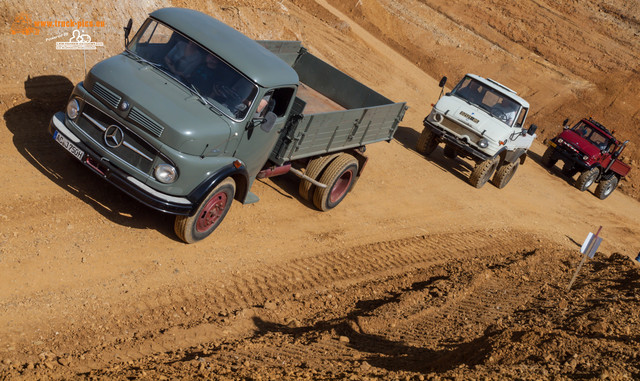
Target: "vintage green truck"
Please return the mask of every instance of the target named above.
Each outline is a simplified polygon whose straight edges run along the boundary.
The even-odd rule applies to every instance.
[[[405,103],[395,103],[314,56],[297,41],[255,41],[212,17],[193,10],[178,8],[165,8],[152,12],[130,42],[131,20],[125,29],[125,52],[96,64],[72,92],[65,112],[55,113],[49,125],[49,131],[57,142],[86,166],[118,188],[149,207],[176,216],[174,229],[178,237],[188,243],[199,241],[212,233],[224,218],[234,198],[245,204],[259,201],[250,191],[255,179],[290,173],[300,176],[299,194],[325,212],[340,203],[358,179],[367,160],[364,154],[366,144],[391,140],[407,108]]]

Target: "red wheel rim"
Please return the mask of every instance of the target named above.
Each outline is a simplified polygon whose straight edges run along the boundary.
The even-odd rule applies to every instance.
[[[225,210],[228,200],[227,195],[224,191],[220,191],[211,198],[206,204],[202,210],[196,224],[196,230],[202,233],[207,231],[219,221]]]
[[[349,188],[350,184],[352,180],[353,174],[352,170],[346,170],[334,184],[330,194],[330,202],[334,203],[341,199],[346,193]]]

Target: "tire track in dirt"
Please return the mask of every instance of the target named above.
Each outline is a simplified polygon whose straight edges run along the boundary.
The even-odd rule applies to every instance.
[[[395,276],[419,269],[426,269],[459,262],[467,259],[509,254],[507,247],[518,247],[532,250],[540,243],[537,238],[520,231],[480,231],[426,235],[392,241],[380,242],[293,261],[289,263],[235,272],[218,285],[210,284],[200,288],[175,289],[163,295],[149,295],[140,300],[135,307],[126,309],[141,319],[129,321],[128,327],[119,326],[116,331],[131,331],[130,337],[118,337],[114,343],[105,342],[88,344],[82,358],[74,362],[74,368],[79,371],[101,368],[112,362],[136,360],[144,356],[202,344],[252,336],[256,330],[256,321],[273,320],[288,324],[282,313],[285,305],[315,298],[328,290]],[[310,348],[315,352],[334,352],[344,344],[323,341],[324,349]],[[312,313],[314,309],[303,308],[292,315]],[[100,332],[88,330],[85,335],[92,338]]]

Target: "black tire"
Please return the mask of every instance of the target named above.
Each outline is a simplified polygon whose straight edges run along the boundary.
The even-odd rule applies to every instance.
[[[444,156],[451,159],[455,159],[457,155],[457,153],[454,147],[448,144],[446,144],[444,148]]]
[[[495,171],[499,163],[499,159],[489,159],[484,161],[477,163],[472,172],[469,180],[470,184],[477,188],[481,188],[491,177]]]
[[[227,178],[215,187],[202,202],[193,216],[176,216],[174,227],[174,231],[180,239],[187,243],[193,243],[202,240],[211,234],[220,224],[229,210],[235,195],[235,181],[231,178]]]
[[[306,168],[305,175],[314,179],[314,180],[318,180],[323,171],[330,161],[334,159],[338,155],[334,155],[322,156],[314,159],[309,162]],[[301,179],[299,186],[299,193],[302,198],[308,201],[312,199],[312,197],[315,187],[312,183],[306,180]]]
[[[337,206],[351,189],[356,180],[358,173],[358,162],[353,156],[346,154],[342,154],[329,164],[319,180],[322,183],[327,184],[326,188],[316,187],[313,200],[315,206],[322,211],[327,211]]]
[[[437,138],[432,132],[429,128],[425,127],[422,132],[420,136],[416,145],[416,150],[425,156],[429,156],[435,149],[439,143]]]
[[[507,163],[499,167],[495,175],[492,180],[492,182],[499,190],[505,187],[513,177],[519,166],[520,161],[516,160],[515,162],[511,163]]]
[[[575,183],[575,187],[581,191],[587,190],[594,182],[597,178],[599,174],[599,168],[595,167],[581,173],[581,174],[578,178]]]
[[[568,177],[573,177],[578,171],[578,169],[571,163],[564,163],[562,170],[563,175],[567,176]]]
[[[547,168],[551,168],[556,164],[557,160],[558,159],[552,159],[552,155],[553,155],[555,149],[552,147],[547,147],[547,148],[542,157],[541,161],[543,166]]]
[[[604,180],[598,183],[598,185],[595,191],[595,195],[602,200],[606,199],[616,188],[618,184],[619,180],[617,176],[612,176],[610,179]]]

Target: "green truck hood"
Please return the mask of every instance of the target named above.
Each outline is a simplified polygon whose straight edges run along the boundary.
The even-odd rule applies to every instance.
[[[146,134],[163,144],[181,152],[194,155],[216,155],[224,152],[231,133],[231,121],[213,111],[186,88],[155,68],[145,63],[140,63],[123,54],[99,62],[92,68],[85,82],[85,86],[119,114],[136,126]],[[115,102],[112,94],[105,96],[96,91],[96,83],[103,86],[116,95]],[[132,106],[125,112],[115,109],[122,101],[126,101]],[[143,113],[144,123],[137,123],[141,118],[133,119],[133,110]],[[117,102],[117,97],[121,97],[121,101]]]

